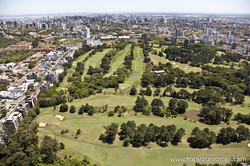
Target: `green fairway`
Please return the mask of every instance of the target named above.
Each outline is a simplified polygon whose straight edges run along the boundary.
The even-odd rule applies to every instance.
[[[226,54],[225,53],[221,51],[217,51],[217,56],[221,56],[222,54]]]
[[[87,56],[88,54],[89,56],[89,52],[90,53],[94,50],[90,50],[90,51],[79,57],[73,62],[73,66],[76,67],[77,62],[82,62]]]
[[[174,68],[179,68],[187,73],[190,72],[201,72],[202,69],[198,67],[194,67],[187,64],[183,64],[178,62],[172,61],[170,61],[164,57],[161,57],[150,53],[150,54],[149,58],[150,57],[152,62],[157,65],[158,65],[159,62],[164,63],[168,63],[168,62],[172,64]]]
[[[68,69],[67,75],[65,76],[63,80],[60,84],[60,86],[56,89],[67,89],[70,84],[71,83],[67,81],[68,79],[72,74],[74,70],[72,69]]]
[[[94,50],[92,50],[88,52],[83,55],[82,55],[75,60],[72,65],[72,68],[68,70],[68,72],[64,79],[63,80],[60,84],[60,86],[56,89],[64,89],[68,88],[68,87],[70,84],[70,82],[67,82],[68,79],[72,74],[76,67],[77,62],[81,62],[88,56],[86,55],[90,55],[88,54]]]
[[[89,66],[91,66],[95,68],[95,67],[99,67],[101,63],[101,61],[107,52],[108,52],[112,49],[106,49],[102,52],[98,52],[90,57],[85,63],[84,68],[83,77],[86,76],[87,72],[88,72]]]
[[[111,65],[110,63],[111,68],[109,72],[109,73],[106,74],[106,76],[110,76],[113,75],[114,72],[117,71],[118,68],[123,64],[125,56],[129,55],[130,51],[130,45],[128,45],[125,49],[118,52],[115,57],[111,60]]]
[[[144,71],[145,67],[145,63],[143,63],[144,58],[142,53],[142,49],[138,47],[135,47],[134,50],[134,60],[132,62],[132,75],[133,73],[136,75],[133,75],[129,76],[129,78],[125,80],[126,81],[122,84],[120,84],[120,88],[123,89],[133,86],[138,86],[140,81],[140,79]]]
[[[222,145],[214,144],[211,149],[194,149],[190,148],[186,140],[190,135],[190,133],[194,127],[204,128],[207,127],[211,130],[217,132],[223,127],[228,127],[225,123],[217,126],[207,125],[197,122],[195,123],[189,120],[183,120],[183,117],[171,118],[163,118],[152,116],[145,116],[138,114],[136,117],[132,112],[122,117],[108,117],[104,114],[96,114],[92,116],[66,113],[58,113],[58,107],[54,112],[52,108],[47,108],[42,110],[41,114],[36,119],[37,122],[44,122],[48,125],[44,128],[39,128],[38,134],[40,138],[45,135],[49,135],[56,138],[59,142],[63,142],[66,146],[65,147],[66,154],[70,152],[82,159],[81,156],[86,155],[93,161],[102,165],[112,165],[116,166],[139,165],[147,166],[156,165],[178,165],[182,165],[184,162],[171,162],[169,157],[189,157],[198,156],[202,157],[204,156],[208,157],[227,156],[227,157],[234,156],[249,157],[250,148],[246,147],[248,142],[237,143],[233,143],[229,145]],[[134,120],[138,125],[143,123],[148,125],[148,124],[153,123],[158,126],[165,125],[175,124],[178,128],[182,127],[186,130],[186,134],[183,139],[182,143],[177,146],[173,146],[170,144],[167,148],[162,148],[152,143],[148,146],[151,148],[144,147],[138,148],[126,147],[122,147],[122,142],[117,138],[113,145],[102,144],[98,139],[100,134],[104,132],[103,126],[109,125],[110,123],[115,122],[121,124],[130,120]],[[120,103],[124,102],[126,105],[125,98],[115,96],[111,99],[114,103],[118,101],[114,101],[115,98],[120,98]],[[59,114],[65,117],[64,121],[60,121],[56,118],[54,116]],[[76,140],[74,137],[77,129],[81,129],[81,133]],[[60,133],[62,129],[69,129],[69,133],[62,135]],[[92,104],[97,102],[96,100],[92,99],[93,103],[91,103],[90,98],[85,100]],[[234,122],[230,122],[230,126],[235,127],[238,125]],[[75,101],[81,104],[85,102],[83,98],[82,101]],[[187,162],[188,165],[193,165],[195,162]],[[68,103],[69,105],[77,103],[71,102],[73,103]],[[101,100],[96,105],[100,104]],[[60,152],[64,154],[64,151]]]

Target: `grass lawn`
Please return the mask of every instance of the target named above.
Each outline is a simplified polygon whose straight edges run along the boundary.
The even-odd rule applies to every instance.
[[[92,164],[111,166],[135,166],[167,165],[176,166],[183,165],[184,162],[171,162],[169,157],[246,157],[250,160],[250,149],[247,145],[250,141],[246,141],[239,143],[232,143],[228,145],[224,145],[216,144],[212,145],[212,149],[194,149],[189,147],[189,143],[186,141],[194,127],[198,127],[201,129],[208,128],[214,132],[218,133],[221,128],[229,126],[235,128],[239,125],[236,121],[230,121],[230,125],[223,123],[219,125],[207,125],[191,119],[184,120],[183,114],[175,118],[157,117],[152,115],[146,116],[139,114],[135,114],[132,110],[136,100],[137,96],[129,96],[128,94],[131,87],[136,86],[138,93],[141,87],[139,84],[142,73],[143,74],[145,67],[144,59],[141,48],[135,46],[134,53],[134,59],[132,63],[132,73],[137,73],[125,80],[124,84],[120,84],[120,88],[116,94],[114,88],[104,89],[103,92],[83,99],[77,99],[72,102],[67,103],[68,106],[75,105],[77,112],[82,105],[87,103],[90,105],[100,107],[108,104],[108,111],[114,110],[117,105],[124,106],[129,110],[122,117],[118,117],[116,113],[113,117],[108,117],[107,113],[97,113],[91,116],[85,114],[79,115],[76,113],[72,114],[68,112],[64,113],[59,112],[59,105],[55,111],[53,107],[41,109],[41,113],[36,117],[35,121],[39,123],[42,122],[48,123],[45,128],[39,128],[38,135],[40,140],[44,135],[48,135],[65,144],[65,149],[58,152],[58,156],[62,158],[66,155],[71,155],[73,159],[77,159],[82,160],[84,155],[88,156]],[[130,120],[134,120],[138,126],[143,123],[147,125],[153,123],[158,126],[175,124],[179,128],[185,128],[186,134],[178,146],[174,146],[170,144],[167,148],[162,148],[152,142],[148,147],[134,148],[130,146],[125,148],[117,135],[115,142],[111,145],[105,144],[98,140],[100,134],[105,132],[104,126],[108,125],[113,122],[121,124]],[[169,61],[163,57],[150,54],[150,57],[155,64],[168,62],[172,63],[174,67],[178,67],[187,72],[196,72],[202,70],[199,68],[176,62]],[[130,46],[127,46],[125,49],[118,52],[111,62],[111,71],[106,75],[111,75],[122,65],[125,56],[129,54]],[[98,52],[85,62],[85,67],[83,76],[85,76],[90,65],[94,67],[99,67],[102,59],[110,49],[106,49],[102,52]],[[245,102],[241,105],[233,105],[227,104],[222,106],[232,109],[234,114],[239,113],[247,114],[250,110],[250,97],[245,97]],[[67,79],[73,72],[77,62],[84,60],[88,53],[86,53],[78,58],[73,64],[73,68],[69,70],[67,75],[59,87],[65,89],[68,85]],[[202,106],[192,101],[187,101],[189,106],[186,112],[196,111],[200,110]],[[161,97],[166,108],[171,97]],[[145,96],[150,105],[154,98],[161,98],[159,97]],[[75,136],[77,129],[81,129],[81,133],[76,139]],[[62,134],[59,133],[64,129],[68,129],[70,133]],[[64,120],[60,121],[55,115],[60,115],[64,116]],[[191,93],[198,89],[184,88]],[[194,165],[195,162],[185,162],[189,166]],[[172,87],[178,92],[181,88]],[[161,94],[162,94],[165,88],[161,88]],[[155,88],[151,88],[153,93]],[[220,164],[226,164],[221,161]],[[248,125],[242,124],[248,127]]]
[[[60,85],[57,89],[57,90],[62,89],[67,89],[71,83],[67,81],[68,79],[72,74],[74,70],[75,69],[70,68],[72,69],[68,69],[67,75],[65,76],[63,80],[60,84]]]
[[[130,45],[129,45],[123,50],[119,51],[115,57],[111,60],[111,65],[110,63],[111,68],[109,72],[109,73],[106,74],[106,76],[110,76],[113,75],[114,72],[117,71],[118,68],[123,64],[125,56],[129,55],[130,53]]]
[[[226,54],[225,53],[221,51],[217,51],[217,56],[221,56],[222,54]]]
[[[73,63],[73,65],[75,68],[78,62],[82,62],[89,54],[90,53],[94,50],[90,50],[89,52],[85,53],[86,54],[79,56]]]
[[[145,63],[143,63],[144,58],[142,53],[142,49],[138,47],[135,47],[134,50],[134,60],[132,62],[132,73],[136,74],[132,76],[131,76],[127,79],[125,80],[123,84],[120,84],[120,88],[123,89],[133,86],[139,86],[140,79],[144,71],[145,67]]]
[[[57,90],[61,89],[65,89],[69,87],[68,86],[72,83],[66,81],[68,80],[68,79],[72,74],[75,70],[77,62],[82,62],[87,56],[91,51],[92,53],[92,50],[88,52],[83,55],[82,55],[75,60],[72,65],[72,68],[68,70],[68,72],[64,79],[63,80],[61,84],[60,82],[60,85],[57,89]]]
[[[174,68],[179,68],[185,72],[187,73],[192,72],[201,72],[202,70],[202,69],[198,67],[194,67],[190,66],[187,64],[183,64],[178,62],[172,61],[170,61],[164,57],[159,57],[161,56],[155,55],[150,53],[150,54],[149,58],[150,57],[152,62],[156,65],[158,65],[159,62],[163,63],[167,63],[168,62],[172,64]]]
[[[224,124],[213,126],[207,125],[189,120],[183,120],[183,117],[178,116],[177,118],[163,118],[152,116],[145,116],[138,114],[136,117],[132,112],[122,117],[109,117],[105,114],[94,114],[93,116],[65,113],[58,113],[58,106],[56,112],[51,108],[42,109],[41,114],[36,119],[37,122],[44,122],[48,125],[44,128],[39,128],[38,134],[40,139],[45,135],[49,135],[56,138],[59,142],[63,142],[65,145],[65,150],[60,152],[60,156],[68,155],[70,154],[79,159],[83,159],[83,155],[87,155],[91,160],[91,161],[100,165],[119,165],[123,166],[132,165],[146,166],[157,165],[182,165],[184,162],[171,162],[169,157],[185,157],[202,156],[211,157],[223,156],[227,157],[232,156],[250,157],[250,148],[247,147],[247,141],[240,143],[234,143],[226,146],[214,144],[211,149],[192,149],[186,141],[194,127],[199,127],[202,129],[206,127],[213,131],[218,132],[223,127],[228,127]],[[106,130],[102,127],[114,122],[121,124],[130,120],[134,120],[137,125],[144,123],[147,124],[153,123],[157,126],[175,124],[179,128],[181,127],[185,129],[186,133],[183,139],[183,142],[176,147],[169,144],[167,148],[162,148],[152,143],[149,147],[133,148],[131,146],[127,147],[122,147],[122,142],[117,138],[113,145],[102,144],[98,139],[100,134]],[[80,104],[86,102],[100,106],[104,100],[114,103],[120,102],[119,104],[127,105],[131,101],[135,99],[135,97],[123,96],[114,96],[110,98],[109,97],[105,99],[105,96],[94,96],[67,104],[75,104],[78,110]],[[65,117],[64,121],[60,121],[56,118],[54,116],[59,114]],[[74,137],[77,129],[81,129],[81,133],[76,140]],[[60,133],[62,129],[69,129],[69,133],[62,135]],[[230,126],[235,127],[238,125],[234,122],[230,122]],[[187,162],[187,165],[194,165],[194,162]]]
[[[83,77],[86,76],[87,72],[88,72],[89,66],[91,66],[95,68],[95,67],[99,67],[101,63],[101,61],[106,54],[106,53],[110,51],[112,49],[106,49],[102,52],[98,52],[90,57],[85,63],[84,68]]]

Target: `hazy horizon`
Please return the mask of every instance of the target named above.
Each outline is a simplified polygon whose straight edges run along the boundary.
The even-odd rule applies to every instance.
[[[103,1],[99,0],[86,1],[70,0],[38,0],[34,1],[30,0],[0,0],[0,16],[16,16],[35,15],[39,15],[72,14],[95,13],[108,13],[106,14],[115,13],[145,13],[186,14],[212,14],[231,15],[229,14],[238,15],[250,15],[250,1],[246,0],[215,0],[205,1],[191,0],[187,1],[183,0],[177,0],[173,1],[167,0],[156,0],[152,1],[146,0],[139,0],[135,1],[129,0],[126,1],[112,0]]]

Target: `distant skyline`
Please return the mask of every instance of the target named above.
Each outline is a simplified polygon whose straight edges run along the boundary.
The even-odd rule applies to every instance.
[[[185,0],[104,0],[63,0],[0,0],[0,16],[17,15],[28,15],[51,14],[60,14],[67,13],[71,14],[78,13],[125,13],[132,12],[136,13],[145,12],[151,12],[174,13],[195,13],[218,14],[250,14],[250,0]]]

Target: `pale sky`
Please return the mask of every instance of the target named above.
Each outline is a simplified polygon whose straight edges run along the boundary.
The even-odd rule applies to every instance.
[[[221,13],[225,14],[229,13],[240,14],[250,14],[250,0],[0,0],[0,15],[14,15],[37,14],[47,14],[70,13],[92,13],[96,12],[101,13],[133,12],[164,12],[193,13]]]

